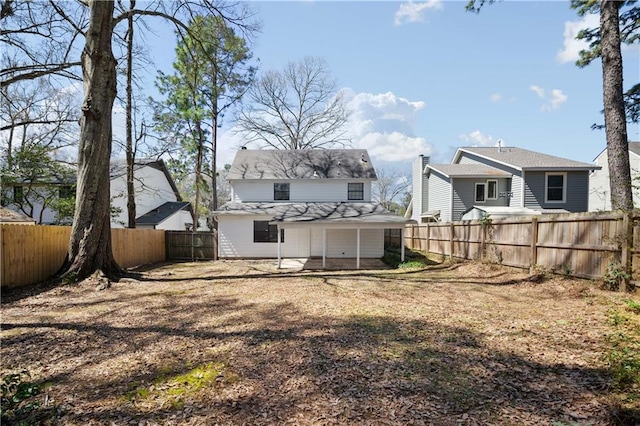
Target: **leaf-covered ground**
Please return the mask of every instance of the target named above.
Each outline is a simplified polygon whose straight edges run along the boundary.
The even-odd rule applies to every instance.
[[[124,280],[101,292],[90,282],[5,297],[2,307],[2,373],[26,370],[43,387],[30,416],[41,424],[86,425],[96,424],[231,425],[291,424],[308,425],[601,425],[625,423],[614,405],[606,356],[612,329],[609,313],[623,305],[628,295],[601,291],[594,282],[561,278],[530,277],[527,272],[478,263],[431,266],[425,270],[361,270],[355,271],[277,270],[273,261],[223,261],[166,265],[142,273],[139,280]],[[630,404],[632,415],[640,407],[637,401]]]

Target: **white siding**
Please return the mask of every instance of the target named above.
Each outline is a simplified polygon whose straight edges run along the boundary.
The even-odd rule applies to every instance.
[[[138,217],[150,211],[167,202],[173,202],[177,201],[177,197],[163,172],[151,167],[145,166],[135,171],[136,212]],[[115,218],[112,218],[112,228],[123,227],[127,222],[126,176],[122,175],[112,179],[110,183],[111,187],[110,191],[112,206],[121,209],[121,213]]]
[[[253,220],[271,220],[270,216],[252,216],[249,217],[227,216],[219,216],[219,257],[277,258],[277,243],[253,243]],[[281,257],[308,257],[310,254],[310,233],[308,229],[298,229],[285,229],[285,241],[281,245]]]
[[[327,257],[336,258],[356,258],[357,254],[357,230],[353,229],[329,229],[327,232]],[[382,229],[360,229],[360,258],[378,258],[383,256],[384,252],[384,238]]]
[[[608,159],[606,149],[595,160],[596,165],[602,167],[602,169],[593,171],[590,176],[589,181],[589,211],[606,211],[611,210],[611,195],[609,177]],[[633,199],[635,207],[640,207],[640,156],[630,151],[629,157],[633,189]]]
[[[282,183],[290,182],[290,202],[330,202],[347,201],[347,191],[348,183],[353,182],[364,182],[364,202],[371,202],[371,181],[358,179],[348,180],[325,179],[323,180],[295,180],[261,181],[257,180],[247,181],[232,181],[234,201],[239,202],[272,202],[274,193],[273,185],[275,182]]]
[[[445,178],[431,170],[428,181],[429,203],[430,210],[440,210],[440,221],[447,222],[452,220],[452,197],[451,184],[449,178]]]

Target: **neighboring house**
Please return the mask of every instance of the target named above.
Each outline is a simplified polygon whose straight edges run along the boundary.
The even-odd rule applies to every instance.
[[[137,160],[134,167],[136,211],[136,226],[142,228],[182,230],[192,228],[191,203],[183,202],[179,192],[163,160]],[[74,181],[39,183],[35,185],[27,183],[15,184],[10,188],[3,188],[5,205],[15,211],[24,211],[25,206],[30,206],[31,216],[38,219],[38,223],[45,224],[61,223],[53,206],[56,200],[72,198],[76,187]],[[111,227],[121,228],[127,225],[126,162],[122,160],[112,160],[110,167],[110,187],[112,210]],[[55,198],[49,198],[47,202],[42,202],[43,197],[36,198],[29,195],[34,193],[34,188],[41,192],[45,191],[55,195]]]
[[[371,183],[378,178],[366,150],[352,149],[274,150],[253,150],[241,149],[237,153],[227,178],[232,188],[232,199],[217,210],[219,258],[304,258],[311,257],[334,258],[355,258],[359,268],[360,258],[381,258],[384,253],[384,229],[401,229],[412,221],[393,214],[371,201]]]
[[[516,216],[566,212],[585,212],[588,208],[589,173],[600,167],[589,164],[557,157],[519,148],[498,146],[500,147],[464,147],[457,150],[451,164],[429,164],[429,157],[420,156],[413,164],[413,198],[406,216],[420,222],[476,219],[483,216]]]
[[[23,214],[14,211],[4,207],[0,207],[0,223],[4,223],[28,225],[35,225],[35,220]]]
[[[600,170],[596,170],[591,174],[589,184],[589,211],[607,211],[611,210],[611,195],[609,179],[609,172],[607,151],[605,148],[594,160],[594,164],[602,168]],[[636,208],[640,207],[640,142],[629,142],[629,158],[632,182],[633,201]]]

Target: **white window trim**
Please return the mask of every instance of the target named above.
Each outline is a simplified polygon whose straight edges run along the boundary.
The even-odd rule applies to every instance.
[[[484,182],[476,182],[474,186],[474,202],[477,203],[485,203],[487,199],[486,195],[487,187],[486,183]],[[484,200],[481,201],[477,200],[477,193],[478,195],[477,187],[480,185],[484,186],[483,195],[484,193]]]
[[[566,195],[567,191],[567,172],[545,172],[545,203],[552,204],[565,204],[567,199]],[[563,176],[562,200],[548,200],[548,181],[550,176]]]
[[[494,179],[489,179],[491,180],[487,180],[486,184],[485,197],[486,200],[497,200],[498,198],[498,180]],[[489,183],[494,181],[495,185],[495,197],[489,197]]]

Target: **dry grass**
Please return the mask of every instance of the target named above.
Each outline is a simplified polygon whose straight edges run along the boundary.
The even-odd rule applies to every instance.
[[[279,271],[268,261],[222,261],[213,263],[167,265],[142,273],[139,281],[124,280],[101,292],[90,282],[5,299],[2,309],[2,372],[28,370],[35,381],[47,382],[35,417],[66,425],[109,424],[310,424],[405,425],[412,424],[553,425],[595,425],[616,423],[606,359],[610,329],[609,312],[624,303],[621,295],[598,290],[592,282],[556,278],[533,283],[525,272],[478,263],[433,266],[425,270]]]

